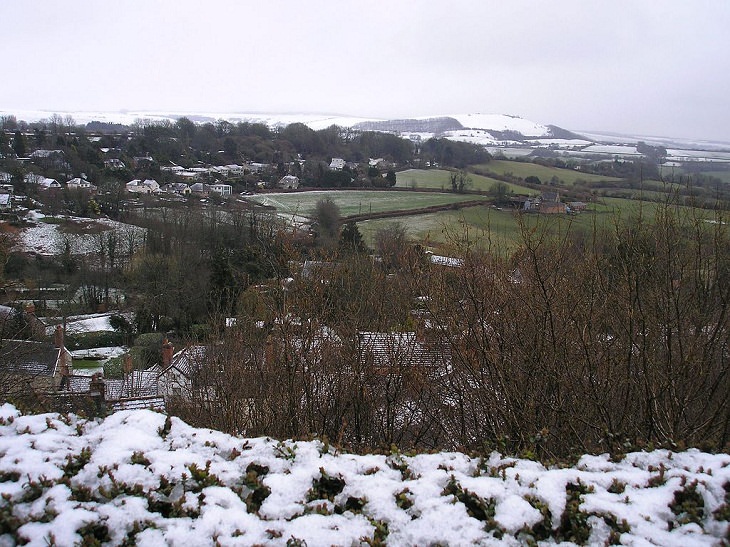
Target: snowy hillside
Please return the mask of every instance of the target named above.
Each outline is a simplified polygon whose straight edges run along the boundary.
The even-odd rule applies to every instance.
[[[224,120],[234,123],[242,122],[262,123],[270,127],[280,127],[295,123],[302,123],[317,131],[334,125],[366,130],[394,131],[406,136],[418,136],[424,139],[437,135],[489,146],[507,144],[510,139],[501,134],[519,133],[527,139],[551,139],[551,144],[558,144],[555,139],[570,139],[573,146],[579,146],[584,142],[628,144],[644,141],[648,144],[683,149],[728,151],[730,143],[651,136],[620,135],[593,130],[576,130],[577,134],[553,125],[546,125],[515,116],[500,114],[465,114],[437,115],[407,119],[389,119],[360,117],[351,115],[311,113],[213,112],[128,111],[86,111],[0,110],[0,116],[13,115],[19,120],[31,122],[50,119],[54,113],[64,118],[70,115],[78,125],[94,121],[131,125],[139,120],[174,121],[184,116],[198,123],[214,122]],[[464,134],[458,134],[462,130],[473,130]],[[423,128],[425,122],[433,127]]]
[[[497,132],[511,131],[518,132],[527,137],[547,137],[551,136],[550,130],[547,126],[518,117],[498,114],[465,114],[460,115],[449,116],[459,121],[464,128],[490,130]]]
[[[152,111],[125,111],[111,112],[101,111],[71,112],[58,112],[27,110],[25,111],[0,111],[0,115],[14,115],[19,120],[24,120],[30,122],[48,119],[55,113],[63,117],[71,116],[77,124],[84,124],[94,121],[131,125],[139,120],[146,120],[159,121],[165,120],[174,121],[184,116],[197,123],[215,122],[219,120],[225,120],[233,123],[244,122],[265,124],[271,127],[283,126],[293,123],[303,123],[316,130],[323,129],[333,125],[338,125],[342,127],[351,127],[361,122],[371,120],[367,118],[332,114],[280,113],[214,112],[174,112]]]
[[[238,112],[218,113],[211,112],[203,113],[177,113],[146,111],[125,111],[121,112],[85,112],[59,113],[64,117],[69,114],[78,123],[87,123],[91,121],[98,121],[130,125],[137,120],[145,119],[154,120],[176,120],[183,115],[196,122],[214,122],[221,119],[234,123],[241,122],[262,123],[272,127],[283,126],[293,123],[302,123],[316,130],[324,129],[332,125],[343,127],[363,126],[367,129],[369,124],[385,124],[389,127],[407,122],[406,126],[398,129],[407,132],[415,132],[419,130],[408,125],[417,127],[421,121],[451,119],[457,122],[457,126],[449,129],[457,129],[459,124],[466,129],[478,129],[499,132],[509,131],[518,132],[525,136],[534,137],[549,137],[552,133],[547,126],[518,117],[499,114],[463,114],[435,117],[423,117],[405,120],[387,120],[332,114],[280,113],[242,113]],[[50,118],[54,113],[41,111],[25,111],[21,112],[0,112],[0,114],[14,114],[19,119],[30,121],[37,121]]]
[[[572,468],[548,469],[535,462],[503,457],[494,452],[486,458],[472,458],[459,453],[368,455],[341,454],[319,441],[301,442],[238,438],[209,430],[192,428],[179,420],[149,411],[122,411],[98,422],[53,414],[24,416],[7,403],[0,411],[0,544],[60,545],[91,544],[132,545],[356,545],[386,542],[391,545],[518,545],[530,542],[653,545],[717,545],[728,538],[730,495],[730,455],[710,455],[698,451],[633,453],[616,462],[605,456],[585,456]]]

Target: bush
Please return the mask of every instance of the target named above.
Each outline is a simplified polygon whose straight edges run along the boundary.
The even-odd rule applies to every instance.
[[[72,350],[83,349],[89,349],[101,347],[111,347],[125,344],[125,338],[124,333],[108,331],[95,332],[72,334],[65,335],[65,344],[67,348]]]

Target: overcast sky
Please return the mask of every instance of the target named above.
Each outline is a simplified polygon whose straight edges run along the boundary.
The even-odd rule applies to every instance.
[[[730,0],[462,0],[254,0],[0,0],[2,69],[0,110],[97,111],[140,110],[186,112],[283,112],[328,113],[387,118],[464,113],[501,113],[576,130],[594,130],[730,141]]]

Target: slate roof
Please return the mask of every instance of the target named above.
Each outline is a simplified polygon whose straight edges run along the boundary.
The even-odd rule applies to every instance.
[[[156,373],[148,370],[142,371],[135,370],[123,379],[105,379],[105,392],[107,400],[118,400],[131,398],[148,397],[153,397],[158,395],[158,382]]]
[[[153,397],[158,396],[158,388],[157,373],[148,371],[135,371],[129,376],[123,379],[104,379],[105,397],[106,401],[113,401],[136,398]],[[91,376],[81,375],[71,375],[69,379],[69,391],[73,393],[86,393],[90,391]]]
[[[110,411],[115,412],[125,410],[150,409],[162,411],[166,410],[164,399],[164,397],[140,397],[112,402],[110,405]]]
[[[153,371],[159,376],[166,373],[174,368],[182,373],[186,377],[190,379],[198,372],[202,369],[208,350],[207,346],[197,345],[189,346],[181,350],[174,354],[171,364],[165,368],[159,367],[154,367],[149,371]]]
[[[376,368],[386,368],[394,366],[427,368],[431,369],[444,367],[448,368],[450,360],[450,353],[447,345],[443,344],[433,345],[419,340],[414,332],[359,332],[358,336],[360,359],[363,364],[370,365]]]
[[[27,374],[33,376],[54,376],[60,350],[50,343],[14,340],[1,340],[0,345],[0,369],[6,372]]]

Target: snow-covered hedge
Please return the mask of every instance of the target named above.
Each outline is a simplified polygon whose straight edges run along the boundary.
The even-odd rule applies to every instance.
[[[546,468],[539,463],[492,454],[482,459],[458,453],[369,455],[340,454],[324,443],[244,439],[209,430],[192,428],[178,419],[147,411],[119,412],[100,422],[56,414],[23,415],[7,403],[0,411],[0,546],[27,543],[34,545],[216,545],[350,545],[386,543],[392,545],[513,545],[564,542],[591,544],[716,545],[728,540],[730,511],[730,455],[696,452],[634,452],[616,461],[604,456],[585,456],[571,468]]]

